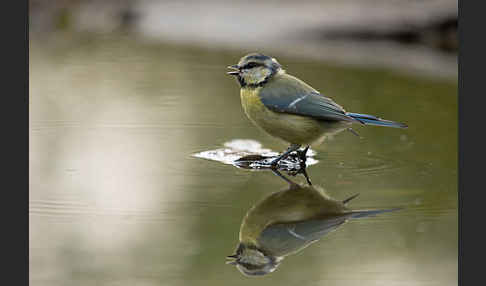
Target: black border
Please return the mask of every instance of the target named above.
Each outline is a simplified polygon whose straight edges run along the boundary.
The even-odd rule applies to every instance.
[[[484,183],[481,179],[484,174],[484,149],[486,145],[486,141],[483,135],[484,110],[485,104],[481,102],[486,97],[485,90],[486,75],[484,71],[486,45],[484,37],[484,9],[479,1],[460,0],[458,8],[459,17],[458,24],[459,49],[458,64],[459,71],[458,86],[459,153],[458,164],[458,173],[459,177],[458,190],[459,243],[458,248],[458,285],[484,285],[484,260],[486,236],[484,232],[484,222],[485,214],[481,211],[485,208],[484,201]]]
[[[29,150],[28,138],[29,122],[29,82],[28,78],[29,70],[28,59],[29,55],[28,42],[28,0],[4,2],[0,24],[2,31],[2,39],[0,47],[2,48],[2,75],[1,79],[2,89],[2,111],[0,115],[2,126],[1,138],[3,154],[1,162],[3,167],[2,178],[2,230],[2,259],[4,263],[2,274],[2,284],[11,285],[29,285],[29,226],[28,212],[29,178],[28,160]]]
[[[463,182],[464,158],[461,149],[463,147],[464,131],[463,124],[464,104],[462,97],[464,90],[463,84],[464,70],[463,60],[464,46],[464,22],[463,15],[464,1],[458,0],[458,45],[459,43],[458,52],[458,203],[457,207],[458,211],[458,285],[463,285],[463,263],[462,259],[463,253],[463,249],[462,245],[463,239],[463,214],[462,210],[463,206],[463,190],[461,186]]]

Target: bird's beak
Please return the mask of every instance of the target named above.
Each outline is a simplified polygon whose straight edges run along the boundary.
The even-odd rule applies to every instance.
[[[227,74],[232,75],[238,75],[240,71],[239,68],[239,66],[237,65],[234,65],[226,67],[229,69],[232,69],[232,71],[227,72]]]
[[[234,265],[238,265],[237,264],[238,255],[236,254],[231,255],[226,257],[228,259],[235,259],[237,260],[226,261],[226,264]]]

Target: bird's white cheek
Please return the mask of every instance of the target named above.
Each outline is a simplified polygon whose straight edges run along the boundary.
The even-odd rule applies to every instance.
[[[244,72],[243,76],[245,79],[247,83],[252,84],[256,83],[258,80],[258,72],[254,71],[246,71],[248,72]]]
[[[257,84],[263,81],[270,73],[268,70],[264,69],[257,69],[259,70],[244,71],[242,75],[246,82],[250,84]]]
[[[254,83],[259,83],[263,81],[270,73],[268,70],[264,69],[259,69],[261,70],[258,70],[254,73],[253,80]]]

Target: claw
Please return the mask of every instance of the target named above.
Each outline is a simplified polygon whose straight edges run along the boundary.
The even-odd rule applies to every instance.
[[[270,168],[273,169],[278,169],[279,164],[279,160],[272,160],[274,161],[270,162]]]
[[[307,159],[307,155],[306,157],[307,151],[308,151],[310,146],[307,146],[304,150],[300,151],[298,151],[298,157],[301,161],[305,163]]]

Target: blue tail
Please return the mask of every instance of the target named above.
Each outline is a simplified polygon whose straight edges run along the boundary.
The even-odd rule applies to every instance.
[[[365,217],[372,216],[383,213],[397,211],[397,210],[401,210],[403,208],[392,208],[394,209],[390,209],[372,210],[360,210],[352,211],[351,219],[352,218],[361,218]]]
[[[406,124],[387,120],[384,120],[371,115],[354,113],[349,113],[348,111],[347,115],[359,121],[364,124],[369,125],[383,126],[399,128],[405,128],[409,127]]]

